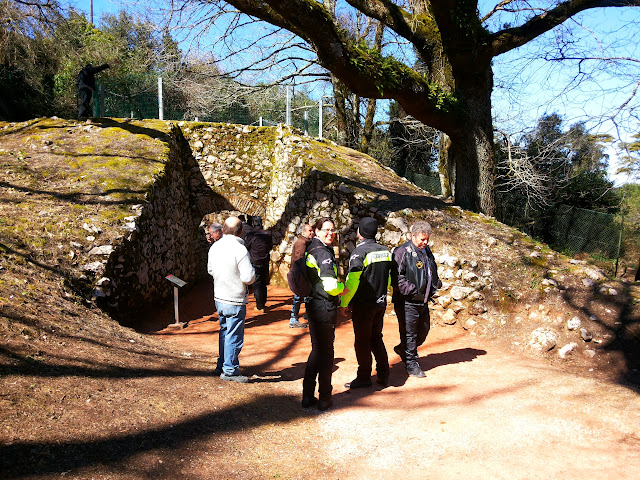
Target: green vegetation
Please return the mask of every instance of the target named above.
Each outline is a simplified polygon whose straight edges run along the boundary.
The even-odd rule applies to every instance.
[[[525,135],[515,143],[503,141],[498,142],[497,163],[497,219],[537,238],[559,250],[575,253],[585,251],[615,258],[619,233],[619,224],[613,215],[620,209],[621,196],[607,176],[608,157],[605,152],[606,144],[611,142],[611,137],[591,135],[587,132],[583,123],[576,123],[563,132],[563,119],[555,113],[541,117],[535,129]]]

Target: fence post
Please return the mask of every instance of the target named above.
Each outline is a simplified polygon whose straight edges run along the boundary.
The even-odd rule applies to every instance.
[[[159,120],[164,120],[163,101],[163,91],[162,78],[160,75],[158,78],[158,116]]]
[[[321,96],[319,100],[319,118],[318,122],[319,134],[319,139],[322,140],[323,136],[323,106],[322,101],[323,103],[323,97]]]
[[[291,86],[288,85],[286,88],[286,125],[290,126],[292,125],[291,118]]]
[[[624,223],[624,216],[623,214],[621,218],[620,231],[618,245],[617,251],[616,258],[614,273],[614,277],[617,277],[617,273],[619,262],[623,233]]]
[[[104,85],[100,84],[99,87],[99,117],[104,117],[105,92]]]

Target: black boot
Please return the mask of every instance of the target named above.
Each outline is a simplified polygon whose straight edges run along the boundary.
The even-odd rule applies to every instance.
[[[318,399],[312,395],[310,396],[303,396],[301,404],[303,408],[308,408],[313,406],[317,404],[318,403]]]
[[[317,406],[318,410],[323,411],[327,410],[331,407],[333,402],[332,401],[331,397],[327,397],[329,398],[321,398],[318,402]]]

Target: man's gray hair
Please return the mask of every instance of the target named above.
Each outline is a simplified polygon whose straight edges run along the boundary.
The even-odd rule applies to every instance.
[[[302,224],[298,227],[297,232],[298,234],[302,234],[303,230],[304,232],[305,227],[308,227],[312,229],[313,231],[313,227],[311,225],[304,223],[306,224]]]
[[[429,236],[432,234],[432,228],[431,226],[428,222],[424,221],[418,221],[411,226],[410,231],[412,235],[416,235],[420,233],[422,233]]]
[[[217,231],[222,232],[223,227],[221,224],[213,222],[209,227],[210,232],[212,232],[212,233]]]

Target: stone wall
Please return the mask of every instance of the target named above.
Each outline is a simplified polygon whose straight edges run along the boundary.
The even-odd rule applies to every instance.
[[[120,244],[115,246],[105,266],[103,276],[97,283],[94,293],[100,305],[117,316],[124,323],[131,323],[131,315],[172,296],[173,286],[165,277],[172,274],[186,281],[191,287],[206,275],[206,254],[208,245],[200,227],[200,219],[208,212],[229,208],[228,202],[207,184],[179,128],[173,126],[170,137],[170,153],[163,173],[157,177],[151,189],[145,196],[146,202],[133,208],[137,215],[127,218],[128,222],[124,227],[127,231]]]
[[[275,246],[271,256],[273,281],[282,283],[289,268],[291,250],[298,228],[305,223],[311,223],[324,215],[334,219],[339,230],[336,252],[340,259],[340,269],[344,273],[350,252],[355,247],[357,223],[363,216],[375,216],[385,228],[381,241],[395,247],[408,231],[405,222],[401,228],[397,222],[386,222],[396,214],[375,206],[381,195],[361,187],[349,186],[341,177],[309,167],[316,148],[309,139],[296,135],[288,126],[258,127],[219,124],[192,124],[184,126],[184,130],[205,179],[228,200],[232,207],[227,211],[208,216],[206,222],[221,220],[230,213],[243,213],[263,216],[264,226],[272,232]]]

